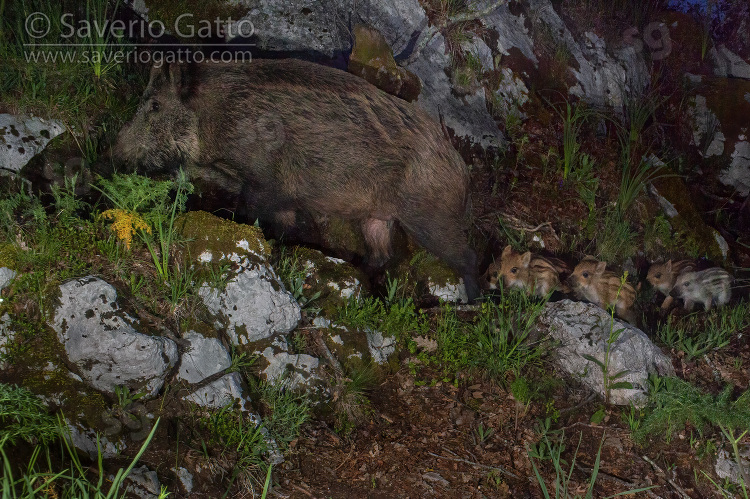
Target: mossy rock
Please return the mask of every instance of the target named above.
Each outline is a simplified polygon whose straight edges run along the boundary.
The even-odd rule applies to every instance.
[[[331,218],[324,216],[316,216],[316,222],[324,246],[333,250],[350,254],[362,256],[366,255],[368,251],[361,229],[358,223],[354,221],[335,218]]]
[[[104,417],[109,406],[104,396],[87,385],[67,369],[64,362],[65,357],[64,350],[53,330],[43,325],[12,321],[8,326],[14,330],[16,342],[7,346],[9,354],[8,359],[9,368],[3,371],[0,380],[5,383],[15,383],[44,398],[47,404],[61,410],[67,417],[88,427],[103,431],[108,428]]]
[[[16,258],[17,248],[11,243],[7,242],[5,243],[0,243],[0,267],[6,267],[12,269],[16,268]]]
[[[417,75],[399,66],[394,59],[392,50],[383,36],[379,31],[369,26],[357,25],[354,29],[354,42],[348,68],[349,72],[358,76],[386,92],[410,102],[415,101],[418,97],[422,88],[422,83]]]
[[[248,257],[251,261],[266,261],[270,253],[270,246],[266,241],[260,228],[223,219],[203,211],[194,211],[181,214],[175,222],[175,226],[182,237],[188,240],[186,247],[189,256],[201,263],[217,262],[231,262],[238,263]]]
[[[677,212],[677,216],[671,217],[669,221],[675,232],[680,234],[684,245],[696,254],[689,256],[704,256],[712,260],[721,261],[725,259],[718,237],[721,237],[715,229],[707,225],[703,220],[698,210],[691,200],[694,198],[681,178],[674,176],[666,176],[653,181],[654,186],[660,195],[672,204]]]
[[[406,293],[414,295],[426,294],[449,301],[456,301],[459,297],[463,302],[467,301],[461,280],[451,268],[444,262],[422,248],[416,250],[410,260],[401,264],[396,271],[399,276],[408,276]]]
[[[323,341],[342,367],[345,373],[354,373],[369,369],[374,370],[376,374],[387,374],[399,370],[399,363],[397,343],[395,338],[384,335],[378,331],[373,332],[352,330],[332,324],[328,327],[321,329]]]
[[[363,273],[345,261],[327,256],[319,251],[301,246],[293,247],[293,254],[297,259],[297,263],[305,269],[306,275],[304,292],[306,296],[314,296],[318,294],[318,298],[311,302],[312,306],[320,308],[324,316],[331,318],[336,316],[340,308],[344,307],[349,299],[359,297],[366,291],[365,286],[367,279]]]
[[[311,401],[315,404],[327,403],[330,399],[330,388],[326,371],[328,366],[324,360],[304,353],[293,353],[289,351],[286,339],[283,335],[277,335],[271,338],[248,345],[248,349],[258,356],[254,365],[261,379],[271,382],[283,382],[293,389],[302,390],[310,396]]]

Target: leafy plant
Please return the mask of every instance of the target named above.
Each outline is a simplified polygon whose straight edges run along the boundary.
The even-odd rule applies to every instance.
[[[599,259],[605,261],[612,261],[627,258],[634,255],[636,251],[636,233],[631,226],[627,219],[621,216],[616,209],[608,209],[605,214],[603,226],[596,235],[596,254]]]
[[[307,292],[306,286],[306,282],[308,278],[308,269],[305,265],[296,249],[289,251],[287,247],[282,247],[280,257],[275,268],[285,286],[294,298],[303,309],[307,309],[314,313],[315,309],[310,305],[321,296],[321,290],[311,294]]]
[[[377,381],[376,374],[371,363],[351,371],[347,375],[338,379],[334,388],[333,409],[336,414],[336,428],[338,432],[346,436],[371,412],[369,399],[367,395]]]
[[[746,499],[750,496],[747,488],[750,484],[750,474],[743,463],[744,460],[739,448],[739,443],[749,431],[747,430],[743,431],[739,436],[735,436],[733,429],[720,425],[721,430],[724,436],[729,442],[732,447],[734,457],[739,470],[739,483],[742,494],[742,498]],[[721,493],[723,497],[727,498],[736,497],[725,492],[724,487],[719,486],[704,470],[703,473]]]
[[[198,423],[200,427],[210,432],[211,436],[210,443],[219,445],[223,448],[230,448],[237,453],[238,467],[244,471],[254,473],[258,471],[265,472],[266,465],[262,457],[269,449],[261,427],[249,416],[236,409],[225,407],[218,410],[211,410],[204,416],[199,419]]]
[[[477,445],[481,445],[485,443],[494,433],[494,429],[490,427],[486,427],[480,422],[475,431],[475,441]]]
[[[49,442],[59,435],[57,421],[49,415],[45,406],[35,395],[25,389],[0,383],[0,422],[2,426],[0,430],[0,440],[5,443],[14,444],[19,439],[29,442],[38,441],[44,444]]]
[[[603,435],[597,452],[593,468],[587,481],[588,485],[585,490],[585,495],[581,496],[571,489],[571,480],[573,471],[576,466],[576,460],[582,439],[583,433],[579,434],[579,442],[573,454],[573,458],[569,466],[561,456],[565,448],[564,441],[564,432],[560,432],[559,438],[551,440],[548,433],[544,433],[540,442],[536,447],[532,446],[526,449],[530,458],[537,482],[545,499],[553,497],[557,499],[581,498],[592,499],[594,495],[594,488],[601,464],[601,452],[604,441]],[[546,458],[551,462],[555,473],[555,479],[551,487],[554,492],[554,497],[540,473],[537,462]],[[621,492],[606,497],[606,499],[625,495],[629,495],[648,490],[654,487],[646,487]],[[539,452],[539,446],[544,447],[545,451]]]
[[[20,478],[14,480],[13,473],[14,469],[6,452],[7,438],[0,439],[0,456],[2,460],[3,474],[0,483],[4,498],[81,497],[96,499],[124,498],[126,494],[120,491],[124,482],[152,440],[160,421],[158,418],[150,433],[127,468],[118,470],[114,477],[105,483],[105,479],[108,475],[103,468],[103,459],[101,449],[97,440],[98,458],[96,471],[99,478],[95,482],[89,478],[89,468],[82,465],[77,450],[69,443],[70,435],[62,439],[66,452],[65,456],[68,467],[60,471],[56,471],[57,464],[53,464],[49,448],[44,445],[37,446],[33,451],[29,462]],[[64,434],[68,429],[63,420],[57,420],[58,434]],[[163,489],[158,499],[164,499],[168,495]],[[39,462],[43,454],[46,462]],[[58,489],[61,495],[56,496]]]
[[[593,356],[588,354],[583,354],[583,357],[594,363],[601,369],[603,378],[603,388],[605,392],[605,403],[609,404],[612,389],[633,389],[632,383],[624,381],[618,381],[630,372],[625,370],[614,373],[610,373],[611,349],[625,330],[624,328],[614,329],[615,317],[614,319],[615,312],[614,305],[609,310],[610,314],[610,327],[609,334],[605,342],[606,346],[603,360],[600,360]],[[627,271],[621,278],[621,282],[614,301],[616,302],[623,287],[627,282]]]
[[[638,162],[636,167],[632,170],[629,156],[623,162],[623,167],[621,177],[621,182],[616,207],[617,213],[620,218],[623,218],[633,204],[638,195],[642,192],[647,184],[658,178],[666,176],[662,172],[666,166],[662,163],[657,163],[653,161],[642,160]]]
[[[567,180],[568,176],[575,170],[579,163],[580,142],[579,141],[580,132],[583,126],[588,119],[595,114],[595,111],[588,109],[582,104],[573,104],[569,101],[565,101],[565,113],[555,108],[556,113],[563,119],[563,154],[562,158],[563,176],[563,180]]]
[[[127,386],[115,386],[115,392],[118,402],[118,406],[123,409],[126,409],[130,406],[136,401],[146,395],[146,392],[141,392],[132,394]]]
[[[193,187],[184,171],[180,171],[175,181],[159,181],[135,174],[127,175],[114,174],[111,179],[100,178],[95,187],[117,208],[101,214],[114,219],[112,227],[120,239],[128,245],[133,234],[137,234],[146,245],[162,282],[168,285],[172,284],[169,261],[172,247],[176,240],[177,235],[174,225],[176,215],[184,210],[188,195],[193,192]],[[170,196],[172,190],[177,191],[173,201]],[[173,284],[180,284],[179,279]]]
[[[730,384],[716,396],[705,393],[688,382],[674,377],[662,378],[650,377],[648,408],[639,428],[634,434],[636,441],[642,442],[649,436],[662,433],[667,442],[689,422],[701,435],[712,426],[721,426],[735,430],[750,427],[750,391],[746,391],[736,398],[732,396],[733,388]]]
[[[677,319],[670,315],[666,321],[659,324],[657,331],[657,337],[667,346],[681,350],[686,353],[689,359],[696,358],[708,352],[726,347],[730,342],[733,336],[750,325],[750,309],[745,302],[741,302],[734,306],[715,309],[704,315],[694,314]]]
[[[261,381],[258,386],[261,401],[269,410],[264,419],[264,426],[277,443],[283,447],[287,445],[298,436],[302,425],[309,420],[311,403],[306,393],[302,393],[292,387],[288,381],[273,382]]]

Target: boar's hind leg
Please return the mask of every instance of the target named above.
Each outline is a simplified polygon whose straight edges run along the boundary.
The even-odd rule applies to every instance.
[[[363,235],[370,251],[369,264],[373,267],[379,267],[383,265],[391,255],[391,242],[393,226],[393,221],[389,220],[381,220],[373,218],[362,220],[361,226]]]
[[[410,214],[402,216],[399,220],[409,234],[416,239],[419,244],[449,265],[463,279],[468,299],[472,302],[479,297],[480,292],[476,275],[476,256],[473,250],[469,247],[467,239],[462,230],[462,224],[459,220],[449,216],[443,216],[439,213],[432,213],[424,216],[417,216]]]

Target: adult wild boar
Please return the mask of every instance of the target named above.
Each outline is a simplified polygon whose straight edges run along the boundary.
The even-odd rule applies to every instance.
[[[124,161],[145,174],[170,172],[183,165],[197,184],[218,186],[257,216],[272,215],[277,221],[292,224],[298,212],[309,212],[359,221],[373,262],[383,263],[390,253],[393,221],[397,221],[420,244],[451,266],[464,280],[468,297],[473,300],[479,293],[475,271],[476,258],[464,232],[469,199],[467,167],[443,134],[442,127],[416,106],[385,93],[354,75],[324,66],[293,59],[279,60],[256,60],[248,64],[174,64],[153,69],[137,115],[120,132],[112,152],[114,161]]]

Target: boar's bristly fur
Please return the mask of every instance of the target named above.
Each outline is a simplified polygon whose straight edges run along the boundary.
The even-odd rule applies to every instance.
[[[145,173],[171,171],[182,165],[198,184],[218,186],[250,213],[286,224],[294,220],[296,212],[311,212],[359,221],[373,261],[382,263],[390,254],[392,224],[396,220],[420,244],[451,266],[464,280],[468,296],[472,300],[480,294],[475,273],[475,257],[464,232],[469,201],[467,166],[445,137],[439,124],[416,106],[384,93],[356,76],[332,68],[293,59],[279,60],[258,60],[248,63],[173,65],[154,69],[136,117],[119,134],[112,159],[123,161]]]

